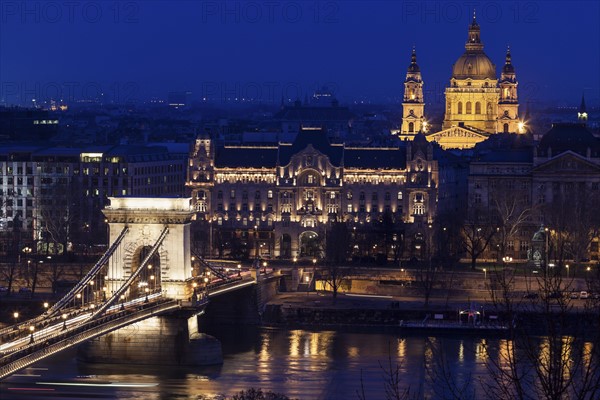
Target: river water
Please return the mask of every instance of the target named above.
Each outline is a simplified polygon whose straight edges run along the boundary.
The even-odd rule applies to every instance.
[[[0,398],[4,400],[13,399],[59,398],[82,399],[98,398],[137,399],[197,399],[212,398],[220,394],[230,395],[249,388],[260,388],[300,399],[357,399],[362,386],[367,399],[385,399],[384,370],[399,368],[401,387],[411,387],[411,393],[420,392],[426,398],[439,398],[443,385],[436,377],[437,395],[431,385],[433,365],[446,366],[456,381],[472,381],[471,389],[483,395],[478,381],[486,376],[483,346],[494,348],[500,339],[457,335],[434,336],[401,334],[396,331],[378,331],[288,330],[284,329],[225,327],[210,333],[222,341],[224,360],[223,365],[207,367],[181,367],[90,364],[78,362],[74,351],[41,362],[0,383]],[[440,362],[435,354],[443,354],[444,360]],[[431,344],[437,346],[437,351],[431,351]]]

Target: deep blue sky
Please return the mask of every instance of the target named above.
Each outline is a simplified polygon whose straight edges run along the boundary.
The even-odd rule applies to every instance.
[[[521,101],[552,101],[562,104],[578,104],[584,90],[589,104],[600,104],[600,4],[592,1],[455,2],[385,1],[268,1],[264,2],[220,1],[19,1],[1,0],[0,8],[0,102],[30,102],[31,97],[92,97],[98,91],[105,92],[105,99],[118,101],[155,96],[165,98],[169,91],[190,90],[195,98],[259,97],[264,101],[279,101],[282,96],[304,98],[305,93],[325,84],[335,89],[342,101],[364,99],[377,102],[394,100],[402,95],[402,85],[413,44],[417,46],[418,60],[427,89],[427,101],[441,104],[453,63],[462,54],[473,7],[477,13],[486,52],[500,71],[504,61],[506,46],[510,44],[520,86]]]

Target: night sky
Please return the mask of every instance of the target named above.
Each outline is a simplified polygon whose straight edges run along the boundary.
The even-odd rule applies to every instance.
[[[600,104],[600,3],[591,1],[458,2],[326,1],[227,1],[26,1],[3,0],[0,4],[0,103],[31,103],[31,98],[90,98],[104,92],[104,101],[146,100],[152,96],[166,98],[169,91],[191,91],[194,99],[250,98],[279,103],[281,97],[302,99],[316,88],[327,84],[342,101],[394,102],[400,99],[412,46],[416,45],[428,103],[443,104],[443,88],[448,84],[453,63],[463,52],[473,8],[476,12],[486,53],[496,65],[498,74],[503,64],[506,46],[510,45],[519,84],[521,103],[528,101],[561,105],[578,105],[583,91],[590,106]]]

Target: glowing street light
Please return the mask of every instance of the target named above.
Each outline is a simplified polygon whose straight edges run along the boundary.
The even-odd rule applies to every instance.
[[[30,336],[31,334],[30,339],[30,343],[33,343],[34,341],[34,336],[35,326],[31,325],[29,326]]]
[[[67,314],[63,313],[62,316],[63,321],[63,325],[62,329],[65,330],[67,329],[66,321],[67,319]]]
[[[487,269],[485,268],[483,268],[484,276],[484,280],[488,279],[487,278]]]
[[[567,276],[567,280],[569,277],[569,264],[566,264],[565,268],[566,267]]]
[[[44,302],[43,305],[44,309],[45,309],[47,310],[49,306],[49,303],[48,302]]]

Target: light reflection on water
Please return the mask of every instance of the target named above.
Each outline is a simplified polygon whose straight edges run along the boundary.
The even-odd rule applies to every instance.
[[[15,376],[0,384],[0,396],[3,400],[45,398],[51,397],[88,398],[91,394],[99,398],[136,399],[198,399],[199,395],[212,396],[219,394],[231,395],[251,387],[283,393],[293,398],[306,399],[356,399],[362,382],[369,399],[386,398],[381,368],[400,368],[402,385],[411,385],[411,392],[420,391],[428,398],[432,394],[430,388],[423,386],[429,377],[427,367],[432,368],[441,360],[458,379],[477,381],[486,374],[485,360],[487,356],[500,358],[507,343],[495,338],[462,337],[458,335],[437,337],[415,336],[402,337],[396,333],[355,332],[226,328],[211,333],[222,341],[224,358],[223,365],[204,367],[177,367],[89,364],[77,363],[74,353],[60,355],[34,367],[48,367],[48,370],[25,370],[24,374],[41,374],[40,377]],[[106,382],[159,383],[155,388],[56,387],[53,393],[39,393],[13,390],[17,388],[46,388],[36,383],[49,381],[82,382]],[[87,378],[76,378],[83,375]]]

